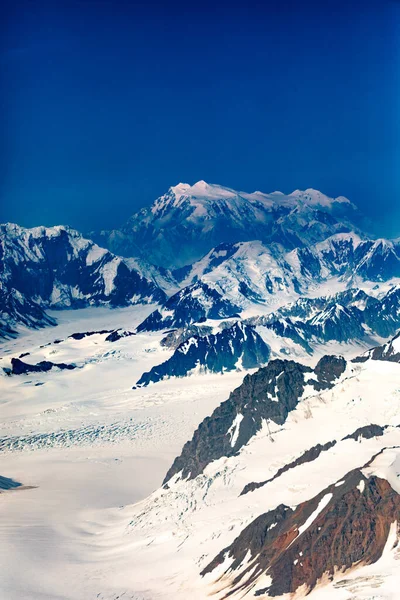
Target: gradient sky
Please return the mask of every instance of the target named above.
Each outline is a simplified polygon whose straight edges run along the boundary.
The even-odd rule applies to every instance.
[[[12,1],[0,26],[0,60],[2,119],[0,146],[0,222],[11,221],[25,226],[67,224],[82,230],[116,227],[125,222],[130,215],[180,181],[191,183],[201,179],[239,189],[288,192],[313,186],[330,195],[346,195],[379,224],[382,235],[400,235],[400,26],[400,3],[389,0],[294,2],[277,1],[209,2],[120,2],[113,0]]]

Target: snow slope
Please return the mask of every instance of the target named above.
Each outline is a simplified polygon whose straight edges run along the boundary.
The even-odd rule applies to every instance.
[[[398,478],[400,474],[400,440],[399,419],[400,397],[398,387],[399,364],[379,361],[369,361],[363,365],[349,364],[337,383],[330,389],[317,391],[306,386],[297,405],[282,425],[269,421],[237,453],[211,462],[202,472],[192,479],[175,475],[161,488],[147,499],[118,513],[106,512],[90,530],[93,535],[101,523],[107,524],[107,541],[93,539],[93,548],[105,554],[117,567],[118,593],[136,593],[137,597],[175,599],[190,597],[203,599],[207,597],[224,598],[235,587],[234,580],[248,568],[250,573],[257,564],[255,555],[241,543],[242,555],[232,554],[229,549],[242,532],[258,518],[282,504],[295,509],[305,503],[304,514],[314,514],[299,522],[296,542],[300,557],[308,551],[305,542],[312,523],[318,524],[318,514],[331,509],[335,486],[339,489],[351,471],[361,469],[356,498],[364,492],[360,481],[374,473],[385,480],[387,493],[399,494]],[[382,556],[370,565],[348,565],[348,555],[343,554],[343,571],[339,563],[332,582],[328,578],[319,580],[310,597],[335,599],[368,598],[375,592],[381,600],[397,598],[398,569],[395,565],[399,555],[396,530],[388,536]],[[292,467],[269,483],[242,495],[246,485],[253,481],[262,481],[274,476],[279,469],[300,456],[313,446],[334,441],[334,445],[323,451],[315,458]],[[245,587],[231,597],[243,598],[254,597],[254,591],[267,588],[274,582],[264,568],[257,571],[250,587]],[[245,421],[233,415],[231,432],[233,439]],[[379,425],[383,433],[370,436],[367,430],[371,423]],[[217,555],[224,550],[225,561],[207,570]],[[298,589],[297,597],[304,597],[308,590],[307,586]],[[111,589],[103,592],[102,598],[114,598]],[[367,433],[349,437],[363,426]],[[312,498],[322,498],[321,503],[312,504]],[[382,459],[373,459],[383,451]],[[369,470],[363,470],[366,464],[370,465]],[[208,574],[200,574],[205,568]]]
[[[97,558],[90,548],[90,539],[85,532],[92,518],[97,518],[97,510],[119,507],[145,497],[159,485],[169,465],[192,430],[243,378],[243,373],[194,377],[187,380],[161,382],[155,389],[132,390],[132,385],[142,372],[173,353],[159,345],[161,334],[139,334],[108,342],[105,334],[96,334],[79,339],[68,337],[78,332],[122,329],[133,330],[151,308],[150,304],[111,310],[101,307],[57,312],[59,324],[53,328],[23,331],[18,338],[3,343],[0,364],[10,364],[11,357],[30,352],[23,360],[34,362],[44,359],[78,363],[79,368],[73,371],[57,371],[8,377],[0,375],[0,393],[2,412],[0,435],[0,474],[21,483],[22,487],[1,494],[0,529],[3,542],[0,549],[0,596],[9,600],[58,598],[76,600],[94,598],[103,592],[103,559]]]
[[[78,363],[77,370],[0,377],[3,422],[0,437],[0,474],[23,485],[2,495],[0,526],[4,542],[0,551],[0,595],[13,600],[23,598],[76,600],[130,598],[146,600],[221,597],[231,590],[232,579],[243,575],[245,583],[249,565],[255,577],[253,590],[243,589],[237,597],[252,597],[254,589],[264,589],[274,581],[257,558],[242,543],[241,533],[265,514],[283,504],[299,515],[296,551],[308,556],[307,544],[300,546],[327,511],[333,511],[335,490],[354,468],[362,470],[354,491],[360,496],[374,474],[395,487],[400,468],[400,427],[399,363],[388,360],[366,360],[345,364],[331,359],[317,367],[295,367],[302,376],[302,388],[283,421],[262,418],[253,434],[248,428],[248,396],[238,391],[238,412],[226,412],[226,454],[206,464],[195,477],[182,477],[177,472],[167,479],[167,486],[159,487],[173,460],[199,423],[242,383],[243,373],[196,375],[183,380],[170,379],[144,389],[130,389],[142,372],[172,355],[173,350],[161,345],[162,333],[143,332],[108,342],[106,333],[71,337],[74,333],[119,329],[131,332],[153,307],[138,306],[121,309],[91,308],[59,313],[59,326],[26,333],[4,344],[1,363],[10,364],[11,357],[30,352],[24,359],[33,362],[44,359]],[[310,595],[311,599],[348,600],[354,597],[365,599],[377,592],[382,600],[396,599],[397,563],[396,531],[392,528],[381,557],[371,564],[335,574],[334,581],[318,582]],[[274,378],[269,377],[271,366],[266,367],[268,387],[258,395],[279,411],[296,379],[286,383],[285,361],[279,361]],[[223,563],[200,575],[224,549],[231,548]],[[396,356],[397,338],[381,352],[384,359]],[[372,460],[383,448],[392,448],[376,459]],[[207,447],[213,449],[213,437]]]

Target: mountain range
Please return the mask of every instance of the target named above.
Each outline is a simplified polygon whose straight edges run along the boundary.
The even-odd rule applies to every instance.
[[[2,299],[0,334],[4,337],[16,335],[20,326],[37,327],[55,324],[54,316],[47,315],[46,309],[78,308],[91,305],[124,306],[137,303],[155,303],[155,309],[137,328],[138,333],[175,329],[181,345],[189,340],[195,327],[203,327],[202,344],[191,347],[190,358],[202,368],[214,370],[207,358],[209,343],[219,353],[225,345],[221,340],[234,335],[235,322],[250,326],[267,348],[261,355],[312,355],[321,345],[331,342],[371,346],[394,334],[400,325],[400,241],[371,238],[359,228],[362,218],[356,207],[344,197],[332,198],[314,190],[296,191],[289,195],[239,192],[201,181],[191,186],[183,183],[172,187],[150,207],[140,211],[118,232],[94,234],[95,239],[129,257],[121,257],[66,226],[26,229],[10,224],[0,226],[0,291]],[[174,363],[182,352],[175,343],[176,359],[169,359],[150,380],[191,372],[195,366],[175,368]],[[240,336],[235,338],[235,364],[246,349],[237,347]]]
[[[267,194],[257,191],[252,193],[240,192],[221,186],[200,181],[191,186],[184,183],[169,188],[168,192],[157,199],[151,207],[144,208],[130,218],[121,229],[109,231],[91,232],[90,236],[101,246],[109,248],[112,252],[125,256],[143,256],[155,264],[171,269],[182,267],[198,260],[212,248],[220,244],[243,241],[260,240],[268,244],[276,242],[288,249],[310,245],[338,232],[358,231],[357,223],[362,219],[354,205],[344,197],[330,198],[312,188],[304,191],[297,190],[288,195],[278,192]]]
[[[44,313],[47,308],[55,309],[76,308],[93,305],[123,306],[140,302],[163,302],[167,298],[156,277],[162,278],[159,270],[134,259],[123,259],[98,246],[75,231],[67,227],[60,226],[48,228],[42,227],[27,229],[12,224],[0,225],[0,295],[2,299],[0,322],[0,332],[6,335],[14,335],[16,326],[21,324],[33,327],[38,327],[56,323]]]
[[[130,526],[138,551],[146,553],[146,547],[157,536],[157,548],[152,551],[158,558],[173,557],[170,570],[178,567],[182,551],[198,568],[197,574],[179,575],[176,592],[178,598],[180,589],[202,590],[199,596],[219,599],[264,597],[301,598],[317,590],[316,598],[395,598],[400,548],[400,433],[398,380],[400,344],[398,335],[386,343],[349,361],[341,356],[325,355],[313,368],[292,360],[276,359],[244,378],[243,383],[202,422],[168,470],[162,488],[131,509]]]
[[[400,548],[400,240],[373,239],[362,227],[363,219],[356,207],[344,197],[330,198],[312,189],[290,193],[243,193],[201,181],[193,185],[179,184],[135,215],[119,230],[84,235],[66,226],[24,228],[11,224],[0,225],[0,338],[14,338],[24,329],[57,326],[57,311],[78,309],[101,306],[113,309],[141,304],[148,307],[112,312],[116,318],[86,329],[63,328],[64,333],[23,348],[14,339],[7,346],[0,371],[4,388],[27,396],[25,432],[4,435],[1,450],[65,448],[80,443],[115,443],[122,434],[130,444],[162,420],[179,395],[196,394],[205,386],[201,400],[218,392],[216,380],[224,382],[223,395],[194,419],[187,440],[166,468],[163,481],[155,491],[133,506],[119,507],[103,529],[90,517],[91,536],[84,535],[85,547],[100,539],[102,564],[122,555],[136,586],[108,596],[97,591],[97,598],[131,597],[181,599],[301,598],[307,596],[320,600],[395,600],[398,591]],[[101,401],[106,410],[108,423],[81,423],[85,409],[96,419]],[[79,411],[72,401],[86,380],[86,394]],[[176,435],[182,403],[173,413],[175,421],[164,435]],[[59,426],[66,412],[63,428],[50,432],[41,429],[48,418]],[[108,416],[115,396],[119,420],[127,417],[122,426]],[[3,489],[23,487],[4,474]],[[113,453],[112,461],[102,461],[110,474],[114,463],[126,469]],[[106,550],[105,537],[118,540],[112,551]],[[137,414],[151,415],[145,425]],[[55,390],[61,398],[53,408]],[[124,324],[115,322],[124,312]]]

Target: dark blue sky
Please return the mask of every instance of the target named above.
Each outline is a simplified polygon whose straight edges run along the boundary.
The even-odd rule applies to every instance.
[[[0,156],[0,221],[13,221],[25,226],[64,223],[83,230],[121,225],[131,214],[180,181],[192,183],[200,179],[248,191],[259,189],[267,191],[314,187],[330,195],[346,195],[375,220],[382,219],[382,233],[400,236],[400,78],[400,3],[389,0],[294,2],[276,1],[252,2],[120,2],[116,0],[12,1],[2,22],[0,58],[2,117]]]

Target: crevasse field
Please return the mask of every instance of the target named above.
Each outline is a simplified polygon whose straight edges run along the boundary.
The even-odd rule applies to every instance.
[[[29,351],[36,362],[48,358],[56,362],[73,362],[82,367],[75,370],[33,374],[10,378],[0,377],[0,396],[2,416],[0,440],[0,473],[21,483],[24,487],[2,494],[0,500],[0,597],[9,599],[59,599],[118,598],[107,590],[121,587],[112,560],[118,555],[123,539],[106,534],[109,518],[117,519],[121,508],[143,499],[160,485],[171,463],[198,424],[241,382],[245,373],[194,376],[136,390],[130,389],[142,373],[170,355],[172,351],[160,350],[159,341],[163,334],[140,334],[111,343],[105,341],[105,334],[43,346],[73,333],[119,327],[133,328],[153,309],[152,305],[121,309],[93,308],[55,313],[60,325],[37,331],[26,330],[15,340],[4,342],[1,364],[6,367],[8,358]],[[125,598],[141,598],[134,594],[134,573],[128,565],[137,561],[136,552],[127,552],[126,585],[131,591]]]
[[[369,361],[366,366],[349,363],[340,382],[331,389],[317,393],[308,385],[297,408],[291,413],[283,427],[268,422],[239,454],[212,462],[203,475],[190,481],[173,479],[171,487],[159,487],[169,467],[199,423],[242,382],[245,371],[214,375],[197,374],[181,379],[170,379],[142,389],[131,389],[140,374],[171,354],[159,345],[161,334],[149,333],[123,338],[114,343],[105,342],[105,334],[96,334],[81,340],[65,339],[72,333],[119,327],[132,328],[153,308],[149,306],[113,310],[98,308],[58,312],[59,326],[34,332],[23,332],[19,339],[4,343],[2,362],[6,367],[11,357],[29,351],[33,363],[47,358],[59,363],[73,361],[79,367],[73,371],[55,371],[12,377],[1,376],[2,427],[0,441],[0,472],[24,485],[0,495],[0,523],[2,539],[0,554],[0,596],[7,599],[120,600],[171,600],[224,598],[232,582],[223,575],[233,559],[226,553],[223,564],[203,578],[199,573],[222,549],[227,547],[254,518],[282,502],[296,507],[336,481],[340,488],[347,473],[377,456],[363,474],[384,477],[399,494],[400,463],[398,458],[400,397],[397,363]],[[400,555],[397,548],[395,526],[377,563],[348,571],[331,586],[318,585],[311,593],[312,600],[396,600]],[[289,470],[274,482],[241,496],[241,490],[251,481],[263,481],[310,447],[336,439],[338,443],[318,459]],[[348,434],[372,422],[385,427],[383,435],[366,440],[345,439]],[[327,493],[299,532],[306,531],[333,496]],[[230,428],[231,442],[234,446],[241,423],[238,416]],[[261,575],[250,595],[270,584],[269,576]],[[249,552],[235,572],[240,574],[253,565]],[[231,598],[248,597],[242,589]],[[299,589],[294,597],[303,597],[305,590]]]

